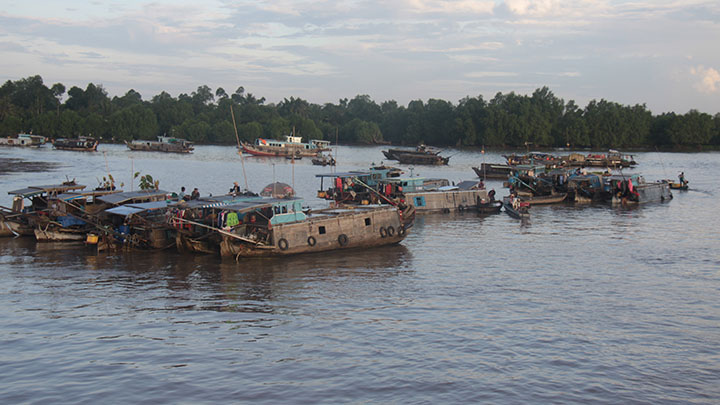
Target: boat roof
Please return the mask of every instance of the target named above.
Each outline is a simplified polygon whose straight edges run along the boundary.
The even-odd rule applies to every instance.
[[[376,173],[369,171],[349,171],[351,172],[328,173],[320,174],[316,174],[315,177],[322,178],[333,178],[337,177],[344,178],[348,178],[362,176],[368,176]]]
[[[524,170],[535,170],[539,169],[542,170],[546,169],[544,164],[537,164],[533,165],[527,164],[522,164],[520,165],[516,165],[512,166],[513,169]]]
[[[77,184],[68,185],[70,184],[60,184],[56,185],[31,186],[21,189],[9,191],[8,190],[8,194],[13,195],[17,195],[25,197],[30,197],[41,194],[47,192],[64,192],[74,190],[83,189],[87,186],[83,185]]]
[[[460,182],[456,184],[456,187],[462,190],[470,190],[474,189],[479,188],[480,181],[470,180],[466,180]]]
[[[105,210],[105,212],[112,214],[123,216],[127,216],[135,214],[141,212],[166,208],[172,203],[164,200],[165,201],[159,201],[143,203],[130,204],[122,205]]]
[[[245,212],[268,207],[271,207],[277,204],[284,203],[299,201],[303,200],[300,198],[262,198],[257,200],[243,201],[232,204],[226,205],[219,207],[223,210],[233,211],[240,212]]]
[[[209,208],[229,205],[234,202],[253,201],[263,198],[259,196],[238,195],[236,196],[227,194],[225,195],[201,197],[200,199],[178,202],[180,204],[185,208],[193,209],[196,208]]]
[[[156,197],[160,196],[164,196],[168,194],[168,192],[161,190],[139,190],[141,191],[122,192],[113,194],[109,194],[104,196],[98,197],[98,200],[111,204],[117,205],[122,203],[128,201],[139,198]]]
[[[89,190],[91,191],[79,192],[67,192],[57,195],[57,199],[65,201],[70,201],[83,198],[90,197],[104,196],[104,195],[120,193],[123,191],[121,190]]]

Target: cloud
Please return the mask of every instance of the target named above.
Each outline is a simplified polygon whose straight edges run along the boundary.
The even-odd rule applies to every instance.
[[[489,71],[479,71],[477,72],[468,72],[465,76],[469,78],[477,78],[498,77],[506,77],[517,76],[518,74],[514,72]]]
[[[413,11],[421,13],[446,13],[450,14],[459,13],[486,14],[492,14],[495,5],[493,1],[456,0],[437,1],[421,0],[409,0],[407,3],[407,7]]]
[[[705,68],[702,64],[697,67],[692,67],[690,71],[693,76],[697,77],[699,81],[695,83],[695,88],[699,91],[705,93],[714,93],[720,90],[720,72],[713,68]]]

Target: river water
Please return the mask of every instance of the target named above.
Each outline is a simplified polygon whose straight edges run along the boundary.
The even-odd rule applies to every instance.
[[[79,244],[37,244],[29,238],[0,238],[0,403],[341,403],[720,403],[720,239],[716,175],[720,170],[720,153],[637,153],[638,169],[647,179],[674,178],[683,170],[693,189],[675,193],[673,201],[630,208],[605,205],[532,207],[530,220],[522,223],[506,215],[444,214],[419,216],[407,238],[397,246],[275,259],[233,260],[163,251],[101,256]],[[98,153],[0,148],[0,158],[50,163],[42,172],[0,170],[0,205],[10,206],[9,190],[72,179],[93,188],[109,172],[130,191],[133,171],[154,176],[165,191],[198,188],[202,194],[224,194],[235,180],[244,186],[243,165],[232,147],[198,146],[192,156],[131,152],[122,145],[100,145]],[[244,165],[248,186],[256,192],[274,180],[292,184],[310,207],[325,204],[314,196],[320,184],[314,175],[332,170],[300,161],[246,157]],[[446,150],[452,156],[448,167],[415,167],[412,174],[458,181],[475,177],[470,167],[486,162],[502,162],[501,152]],[[383,159],[380,147],[338,147],[339,171],[364,168]],[[507,194],[499,182],[488,182],[501,196]]]

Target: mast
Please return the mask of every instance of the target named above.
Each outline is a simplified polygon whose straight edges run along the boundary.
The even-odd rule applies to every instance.
[[[240,155],[243,175],[245,186],[245,190],[249,192],[249,188],[248,186],[244,163],[244,159],[238,133],[235,119],[234,115],[234,111],[231,103],[230,108],[231,114],[233,122],[234,129],[238,146],[238,154]]]

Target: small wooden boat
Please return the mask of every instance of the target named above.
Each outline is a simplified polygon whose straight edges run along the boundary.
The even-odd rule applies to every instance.
[[[502,202],[496,200],[494,201],[481,202],[476,205],[477,213],[486,214],[499,213],[502,207]]]
[[[504,211],[510,216],[517,219],[529,218],[529,212],[530,204],[521,200],[516,197],[515,204],[513,202],[510,197],[504,197],[502,204]]]
[[[532,205],[551,204],[563,202],[567,198],[567,193],[556,193],[548,195],[540,196],[535,196],[523,197],[522,201]]]
[[[313,164],[313,165],[324,166],[333,166],[337,165],[335,159],[330,156],[323,156],[321,157],[316,157],[311,160]]]
[[[681,190],[688,190],[689,188],[688,183],[690,182],[686,181],[680,182],[675,182],[671,180],[667,179],[662,181],[666,183],[667,183],[670,189]]]
[[[683,183],[678,183],[670,182],[669,185],[670,189],[684,190],[688,190],[689,188],[688,184],[687,183],[681,184]]]

